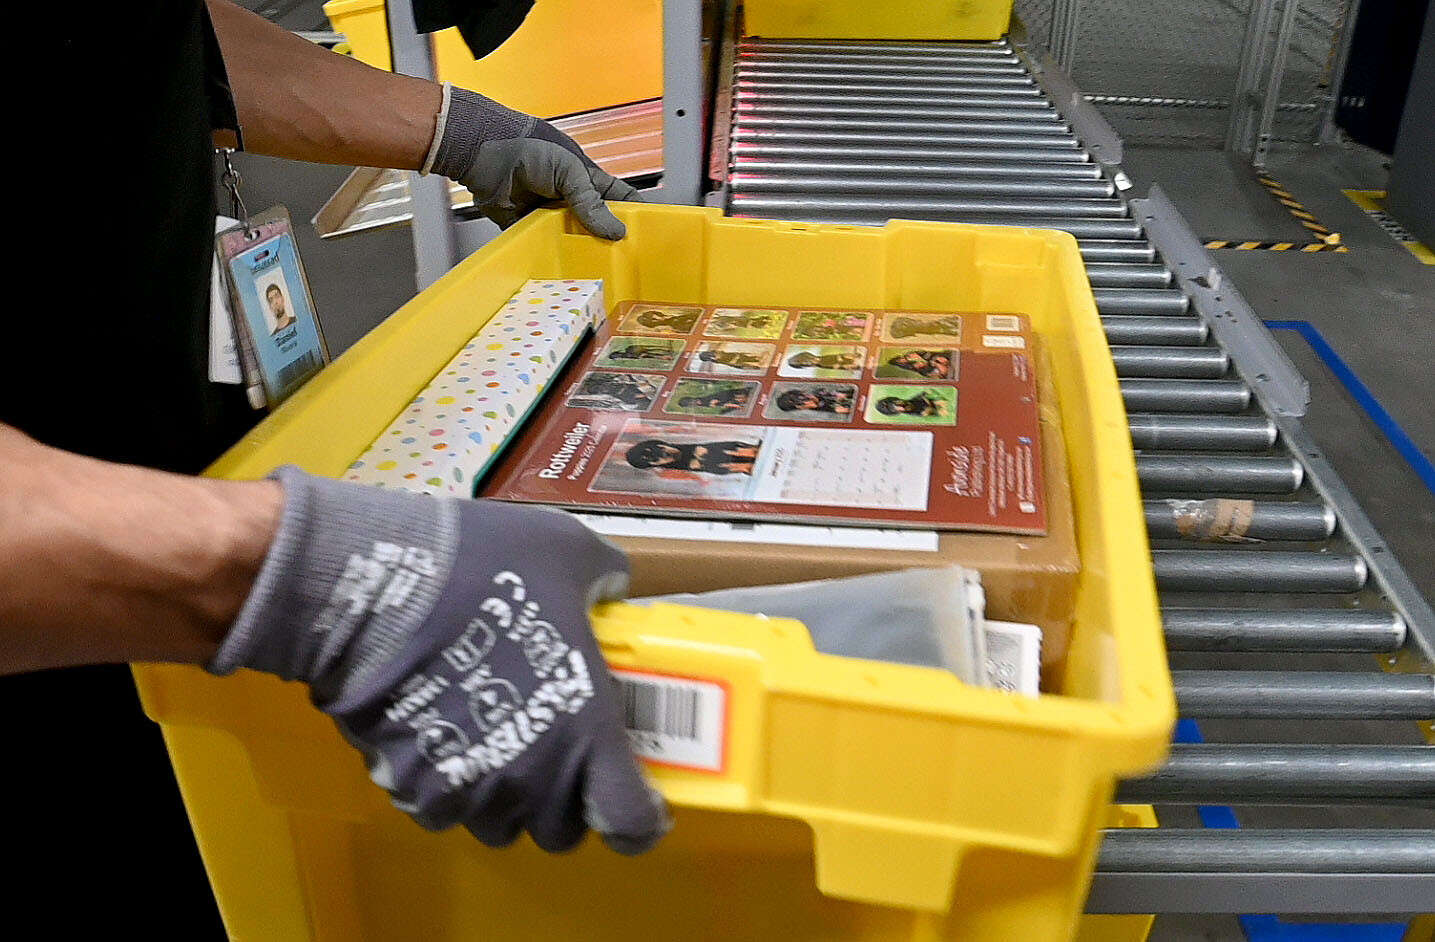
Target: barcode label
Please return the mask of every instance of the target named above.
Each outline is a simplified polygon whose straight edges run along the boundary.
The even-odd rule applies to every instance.
[[[635,753],[643,758],[659,764],[718,772],[723,771],[725,754],[726,690],[716,683],[686,678],[615,669],[613,673],[620,686],[620,703],[624,724]]]
[[[995,348],[1007,348],[1024,349],[1026,345],[1025,339],[1020,336],[1010,336],[995,334],[983,334],[983,346]]]
[[[1020,330],[1020,319],[1014,315],[986,315],[986,330],[993,331],[1015,332]]]
[[[291,391],[290,387],[299,382],[318,369],[320,365],[319,359],[314,351],[306,351],[299,358],[279,369],[277,373],[276,382],[280,395],[284,395]]]

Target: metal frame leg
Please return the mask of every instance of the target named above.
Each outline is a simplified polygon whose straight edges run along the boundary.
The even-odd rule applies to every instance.
[[[1300,0],[1285,0],[1266,78],[1264,94],[1261,99],[1261,108],[1255,143],[1252,153],[1252,164],[1259,169],[1265,168],[1275,117],[1279,104],[1287,57],[1294,30]]]
[[[1075,55],[1080,13],[1080,0],[1053,0],[1051,12],[1048,45],[1048,50],[1055,63],[1068,74],[1072,71]]]
[[[1264,167],[1270,138],[1278,106],[1288,50],[1294,30],[1300,0],[1255,0],[1248,22],[1225,148],[1249,157],[1256,168]]]
[[[701,55],[702,13],[700,0],[664,0],[663,31],[664,93],[663,132],[664,168],[662,180],[658,187],[648,192],[664,203],[696,206],[700,201],[703,170],[703,124],[704,90]]]
[[[409,186],[412,211],[412,226],[417,290],[423,291],[449,271],[458,260],[448,181],[439,175],[424,176],[415,172],[410,174]],[[405,0],[388,0],[386,5],[393,67],[395,72],[431,80],[436,78],[429,40],[417,33],[411,4]]]

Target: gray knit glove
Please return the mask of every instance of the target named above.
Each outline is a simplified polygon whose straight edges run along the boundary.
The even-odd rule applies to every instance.
[[[635,854],[652,846],[669,827],[663,800],[644,781],[628,744],[613,683],[590,630],[587,612],[597,601],[622,597],[629,577],[625,555],[561,511],[493,502],[431,498],[316,478],[290,467],[275,472],[287,494],[279,530],[248,599],[208,669],[224,675],[244,666],[309,684],[313,701],[365,756],[372,779],[421,825],[437,831],[461,823],[486,844],[503,847],[526,829],[540,847],[555,852],[570,849],[593,826],[616,851]]]
[[[476,208],[504,229],[538,206],[554,199],[568,204],[587,230],[610,241],[623,238],[627,230],[602,200],[642,201],[636,189],[601,170],[572,139],[545,121],[512,110],[471,91],[445,86],[445,97],[434,144],[425,168],[462,183],[473,195]]]

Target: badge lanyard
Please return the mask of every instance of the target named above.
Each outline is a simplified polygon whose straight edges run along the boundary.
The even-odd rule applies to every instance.
[[[239,224],[218,233],[216,240],[217,263],[227,291],[233,332],[250,404],[258,409],[275,407],[326,365],[330,358],[287,210],[280,204],[251,217],[240,192],[242,177],[232,162],[233,148],[216,148],[225,165],[220,181],[230,195],[232,214]]]

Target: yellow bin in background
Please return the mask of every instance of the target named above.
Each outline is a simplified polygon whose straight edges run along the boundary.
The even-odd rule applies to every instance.
[[[673,607],[603,606],[594,629],[612,665],[709,680],[728,690],[727,761],[722,773],[653,769],[654,778],[674,808],[677,827],[652,854],[621,858],[591,840],[571,856],[548,857],[526,840],[504,852],[486,849],[464,832],[428,834],[392,808],[329,720],[309,706],[303,687],[246,671],[225,680],[183,666],[136,666],[144,706],[162,728],[226,925],[237,940],[551,939],[1060,940],[1075,933],[1116,779],[1148,771],[1164,757],[1175,713],[1127,424],[1113,368],[1075,240],[1055,231],[903,221],[876,228],[729,219],[712,209],[615,203],[630,235],[617,244],[587,236],[567,214],[552,209],[532,214],[410,302],[296,394],[209,470],[213,476],[252,479],[287,461],[321,475],[338,476],[461,346],[529,278],[603,278],[609,305],[632,299],[747,305],[936,309],[1026,313],[1047,345],[1059,395],[1082,562],[1069,656],[1055,673],[1061,694],[1029,699],[965,685],[943,670],[819,655],[801,624]],[[1106,938],[1111,925],[1083,926],[1084,938]]]
[[[862,3],[838,0],[743,0],[745,30],[748,35],[769,38],[812,38],[886,40],[993,40],[1001,38],[1008,30],[1014,0],[866,0]]]
[[[433,34],[435,68],[438,79],[475,90],[517,110],[548,118],[662,97],[662,0],[541,0],[534,7],[516,33],[483,60],[475,60],[455,28]],[[392,69],[385,0],[331,0],[322,7],[335,30],[345,34],[356,59],[386,70]]]

